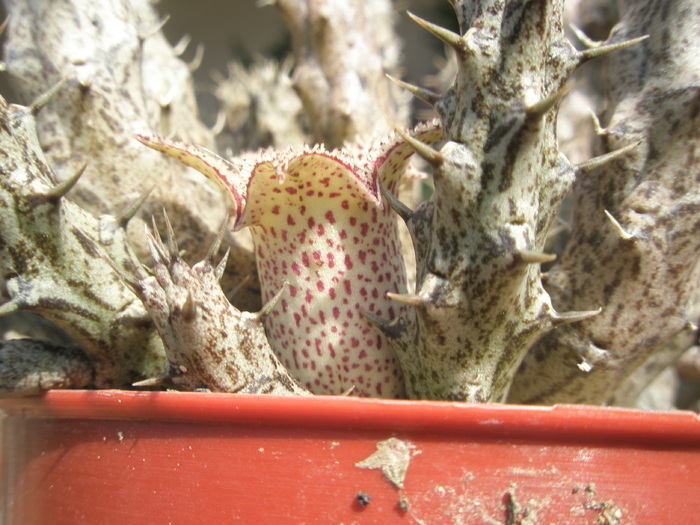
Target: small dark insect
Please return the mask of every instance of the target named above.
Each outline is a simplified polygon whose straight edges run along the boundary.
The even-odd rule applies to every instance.
[[[362,507],[366,507],[370,503],[371,499],[370,495],[364,492],[361,491],[357,493],[356,498],[358,502]]]

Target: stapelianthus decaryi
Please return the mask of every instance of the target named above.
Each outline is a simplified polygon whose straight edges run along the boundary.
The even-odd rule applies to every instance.
[[[572,333],[559,325],[575,322],[591,327],[597,318],[611,332],[614,312],[604,295],[584,294],[574,302],[556,288],[565,275],[580,288],[580,272],[590,266],[590,253],[577,254],[579,263],[562,262],[563,271],[543,284],[539,264],[555,259],[543,249],[561,200],[574,184],[586,190],[587,177],[611,163],[630,161],[633,166],[648,137],[615,130],[606,155],[574,167],[557,149],[555,130],[558,103],[567,92],[570,76],[584,62],[640,41],[641,25],[614,42],[576,51],[563,36],[560,0],[453,2],[461,26],[457,34],[415,17],[417,22],[455,49],[458,72],[453,86],[441,95],[400,82],[402,86],[435,107],[441,125],[421,127],[366,145],[348,145],[336,152],[319,147],[241,155],[230,163],[203,149],[176,140],[140,135],[145,143],[193,166],[223,187],[234,210],[236,228],[249,227],[254,235],[265,306],[261,314],[249,314],[254,321],[250,340],[233,341],[243,353],[250,349],[246,341],[260,342],[261,354],[246,354],[245,359],[268,359],[267,340],[280,358],[257,371],[269,381],[285,377],[283,365],[313,392],[338,394],[353,388],[361,395],[480,401],[503,401],[520,363],[531,347],[548,334]],[[231,309],[220,293],[210,258],[191,268],[183,263],[172,238],[167,247],[153,233],[147,238],[155,265],[155,277],[134,279],[123,275],[151,313],[167,346],[171,379],[182,387],[245,391],[276,391],[267,387],[257,390],[255,377],[229,381],[220,372],[227,366],[236,366],[236,355],[216,352],[216,342],[227,341],[224,316],[230,316],[232,325],[245,331],[247,316]],[[436,190],[430,199],[411,211],[394,196],[409,156],[416,151],[432,168]],[[402,217],[412,234],[418,267],[416,290],[407,291],[392,210]],[[650,238],[635,238],[624,211],[601,208],[601,201],[583,208],[612,228],[624,242],[642,245]],[[203,369],[186,361],[202,350],[212,358]],[[285,393],[304,393],[291,381]],[[636,287],[619,288],[622,301]],[[661,53],[645,59],[647,64],[658,62]],[[177,354],[184,348],[193,355]],[[646,2],[652,12],[656,2]]]
[[[267,320],[268,338],[283,362],[311,391],[337,393],[352,386],[362,395],[401,395],[403,383],[394,360],[398,357],[408,397],[476,401],[503,401],[520,361],[534,342],[560,324],[587,319],[600,310],[557,313],[540,281],[539,265],[554,258],[541,252],[560,202],[580,173],[629,150],[575,168],[558,152],[554,130],[557,104],[567,90],[566,82],[579,65],[635,41],[578,52],[565,39],[561,25],[561,2],[498,2],[489,8],[479,3],[455,3],[462,30],[459,35],[424,21],[416,20],[456,50],[459,67],[454,86],[442,95],[404,84],[406,88],[435,106],[444,132],[429,128],[399,133],[402,139],[369,150],[357,149],[330,153],[319,148],[287,153],[269,152],[230,163],[202,149],[149,136],[140,140],[194,167],[222,185],[234,208],[237,227],[250,226],[256,241],[259,271],[266,300],[279,291],[284,280],[290,280],[290,291]],[[416,151],[432,166],[435,182],[434,196],[412,212],[391,196],[407,158]],[[391,218],[377,195],[381,187],[388,203],[406,221],[413,238],[418,268],[416,293],[406,293]],[[448,140],[439,152],[427,145],[444,138]]]
[[[401,137],[351,149],[328,151],[320,147],[282,152],[271,150],[231,163],[201,148],[154,137],[139,136],[141,141],[199,170],[224,188],[235,214],[235,228],[250,227],[255,242],[259,276],[264,300],[269,301],[289,282],[289,288],[266,319],[267,334],[271,345],[286,367],[307,388],[316,393],[339,394],[352,389],[358,396],[399,397],[403,395],[403,384],[399,365],[383,334],[366,316],[396,319],[403,307],[391,300],[392,294],[405,293],[406,283],[396,224],[391,209],[381,203],[380,185],[393,192],[405,170],[413,150]],[[428,140],[437,140],[442,133],[434,124],[417,128],[412,134]]]

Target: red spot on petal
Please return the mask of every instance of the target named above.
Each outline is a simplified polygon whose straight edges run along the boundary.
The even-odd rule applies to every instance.
[[[362,250],[360,250],[358,254],[358,257],[361,263],[364,264],[366,263],[366,257],[367,255],[366,251]]]
[[[324,283],[321,281],[317,281],[316,285],[317,289],[319,292],[323,292],[324,288]]]
[[[334,254],[329,252],[328,254],[327,252],[327,260],[328,266],[329,268],[333,268],[335,265]]]
[[[278,215],[280,212],[280,207],[279,205],[275,205],[271,210],[271,213],[275,215]]]
[[[290,226],[295,226],[296,224],[293,217],[290,215],[288,215],[287,218],[287,224]]]
[[[313,299],[313,297],[310,290],[308,288],[306,291],[305,298],[305,302],[310,305]]]
[[[302,264],[307,268],[311,267],[310,266],[310,262],[309,257],[307,252],[303,252],[302,255]]]
[[[293,315],[296,327],[300,327],[301,317],[298,313],[294,313]]]
[[[315,221],[313,217],[310,217],[308,220],[307,225],[308,223],[308,228],[312,230],[315,225]]]
[[[334,318],[337,319],[340,317],[340,311],[338,307],[333,307],[332,312]]]
[[[353,265],[352,260],[349,254],[346,254],[344,259],[344,263],[345,265],[348,270],[353,268]]]
[[[336,222],[333,212],[330,210],[326,212],[325,217],[327,221],[331,224],[333,224]]]
[[[351,285],[350,281],[346,279],[343,283],[344,285],[345,292],[347,295],[351,295]]]
[[[341,194],[337,192],[331,192],[329,195],[330,199],[331,198],[339,197]]]
[[[295,262],[293,262],[291,266],[291,268],[293,272],[296,276],[300,276],[301,275],[301,271],[299,265]]]
[[[355,226],[357,222],[357,219],[354,217],[350,217],[349,221],[351,226]]]
[[[297,189],[292,187],[288,187],[284,189],[288,194],[293,195],[294,195],[297,193]]]
[[[319,237],[323,236],[325,233],[325,229],[322,224],[318,224],[316,228],[316,232]]]
[[[335,300],[336,296],[336,293],[335,288],[330,288],[329,291],[329,295],[332,300]]]
[[[341,203],[341,207],[346,210],[349,209],[349,201],[347,200],[343,200]]]
[[[354,338],[351,338],[350,344],[352,348],[355,348],[359,346],[359,340],[353,337]]]
[[[366,223],[362,223],[360,226],[361,231],[361,235],[362,237],[366,237],[368,233],[369,227],[370,226]]]

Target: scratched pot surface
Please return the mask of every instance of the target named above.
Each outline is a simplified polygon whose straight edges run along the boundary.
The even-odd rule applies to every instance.
[[[3,424],[2,455],[4,524],[75,523],[123,524],[128,522],[187,524],[242,522],[265,523],[596,523],[681,523],[700,512],[697,484],[700,474],[700,420],[695,414],[652,414],[632,411],[577,407],[542,408],[330,398],[280,398],[257,396],[102,391],[98,392],[52,392],[41,398],[0,401],[0,407],[9,413]]]

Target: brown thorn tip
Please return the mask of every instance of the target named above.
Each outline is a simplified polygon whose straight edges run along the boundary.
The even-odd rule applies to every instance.
[[[573,83],[567,83],[561,88],[545,98],[527,107],[526,108],[526,113],[529,118],[536,119],[540,118],[547,114],[567,93],[573,89],[574,85]]]
[[[388,74],[384,75],[390,80],[420,99],[432,106],[440,99],[441,96],[429,90],[403,81]]]
[[[100,250],[98,250],[102,259],[118,276],[123,283],[129,287],[132,291],[138,295],[141,289],[140,281],[134,276],[129,274],[124,270],[116,265],[116,263],[108,256]]]
[[[379,188],[382,195],[387,201],[390,207],[401,217],[404,222],[408,222],[412,216],[414,212],[407,207],[403,203],[387,190],[385,186],[379,181]]]
[[[154,262],[159,262],[163,264],[170,264],[170,259],[164,245],[155,221],[155,217],[151,216],[152,228],[152,234],[146,226],[146,237],[150,252]]]
[[[130,220],[133,218],[153,191],[155,187],[153,186],[146,190],[117,217],[117,222],[121,227],[125,228]]]
[[[438,38],[445,43],[459,52],[464,50],[465,46],[465,41],[460,35],[433,23],[427,21],[415,15],[409,11],[407,11],[408,16],[415,22]]]
[[[642,141],[638,141],[603,155],[598,156],[582,162],[575,166],[576,172],[579,174],[587,174],[625,155],[639,146]]]
[[[192,292],[188,290],[188,294],[186,299],[182,307],[182,316],[184,321],[189,323],[193,322],[196,318],[197,314],[197,306]]]
[[[562,313],[557,313],[550,319],[553,325],[556,326],[563,324],[581,321],[591,318],[598,315],[602,312],[602,308],[599,308],[595,310],[585,311],[573,311]]]
[[[392,124],[395,130],[403,139],[406,143],[414,149],[416,153],[434,167],[440,166],[444,161],[444,159],[439,151],[438,151],[421,141],[411,136],[397,126]]]
[[[382,333],[388,337],[395,337],[399,335],[395,322],[393,323],[388,322],[373,313],[368,311],[364,309],[360,309],[361,315],[371,323],[377,327]]]
[[[67,194],[75,185],[86,169],[88,163],[84,162],[74,174],[51,189],[41,195],[45,201],[49,201],[56,202]]]
[[[167,246],[170,253],[171,257],[176,258],[180,257],[180,252],[175,238],[175,234],[167,213],[164,207],[163,209],[163,215],[166,229],[167,241]]]
[[[557,258],[556,254],[551,254],[539,252],[531,251],[520,251],[515,253],[515,258],[526,264],[542,264],[552,262]]]
[[[230,219],[230,214],[227,213],[217,233],[217,235],[210,247],[205,258],[205,260],[209,262],[209,264],[213,265],[213,261],[216,255],[219,251]]]
[[[44,93],[38,96],[29,106],[29,108],[33,115],[37,115],[42,108],[57,94],[67,81],[67,78],[64,77],[50,88]]]
[[[579,64],[582,64],[590,60],[604,56],[608,54],[625,48],[638,43],[650,37],[647,35],[637,38],[613,44],[601,45],[579,52]]]
[[[265,303],[257,315],[260,320],[265,318],[270,315],[270,314],[286,291],[286,289],[289,285],[289,281],[284,281],[280,289],[272,299]]]
[[[418,307],[424,307],[429,304],[429,300],[420,296],[416,294],[407,294],[393,293],[389,292],[386,294],[389,299],[408,305]]]
[[[624,228],[619,222],[608,210],[604,210],[605,215],[609,220],[615,229],[619,236],[623,241],[628,241],[634,239],[634,235],[627,232]]]

